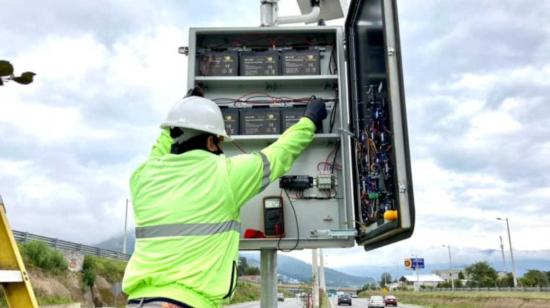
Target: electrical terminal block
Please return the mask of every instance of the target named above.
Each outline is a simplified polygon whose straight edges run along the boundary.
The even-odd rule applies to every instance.
[[[316,178],[314,182],[315,186],[320,190],[332,190],[336,185],[336,180],[334,174],[321,174],[316,177]]]

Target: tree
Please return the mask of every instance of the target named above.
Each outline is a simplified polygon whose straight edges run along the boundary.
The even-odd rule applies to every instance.
[[[237,272],[238,276],[244,275],[245,273],[245,271],[248,267],[247,259],[244,257],[239,257],[238,267],[237,268]]]
[[[239,257],[239,260],[237,268],[237,274],[238,276],[247,275],[259,275],[260,271],[258,267],[249,266],[245,257]]]
[[[468,275],[469,279],[468,285],[475,287],[494,287],[497,279],[497,273],[495,269],[490,266],[487,262],[477,262],[465,268],[466,274]]]
[[[525,273],[524,275],[520,280],[520,284],[527,287],[545,287],[549,286],[549,282],[547,274],[538,270],[534,270],[532,269]]]
[[[505,277],[501,277],[497,279],[497,285],[500,287],[513,287],[513,276],[511,273],[507,273]]]
[[[391,283],[391,278],[392,278],[390,273],[385,272],[383,273],[382,274],[380,280],[380,287],[383,288],[388,284]]]
[[[461,270],[458,275],[458,279],[463,280],[465,279],[465,276],[463,272]]]
[[[14,68],[12,64],[8,61],[4,60],[0,60],[0,86],[3,86],[6,82],[10,81],[14,81],[20,84],[26,85],[32,83],[33,79],[36,74],[32,72],[24,72],[19,76],[14,76]]]

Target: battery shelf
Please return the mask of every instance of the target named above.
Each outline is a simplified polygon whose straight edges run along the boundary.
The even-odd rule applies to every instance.
[[[327,106],[329,113],[328,121],[327,125],[323,125],[316,133],[324,135],[320,138],[325,138],[336,137],[337,135],[331,133],[334,129],[337,98],[323,98],[314,96],[297,98],[274,96],[267,93],[257,92],[253,92],[241,96],[237,98],[213,98],[212,100],[220,105],[224,119],[227,132],[234,137],[255,135],[264,136],[259,139],[270,139],[281,134],[288,128],[296,123],[303,117],[308,103],[313,100],[324,102]],[[250,137],[240,139],[243,140],[253,140],[256,138]]]

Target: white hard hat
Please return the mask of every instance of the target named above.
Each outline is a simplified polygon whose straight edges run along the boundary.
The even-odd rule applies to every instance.
[[[190,129],[210,133],[217,136],[222,136],[228,140],[230,140],[229,136],[226,132],[222,112],[216,103],[208,99],[197,96],[189,96],[176,103],[169,112],[165,121],[161,124],[161,128],[167,128],[178,127],[184,129]]]

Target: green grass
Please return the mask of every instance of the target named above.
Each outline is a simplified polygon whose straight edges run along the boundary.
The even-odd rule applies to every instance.
[[[104,277],[108,281],[112,283],[117,282],[121,282],[123,277],[127,262],[123,261],[116,260],[104,258],[95,257],[94,260],[96,264],[96,269],[97,275]]]
[[[260,299],[260,286],[258,285],[247,282],[241,282],[239,281],[234,295],[231,301],[231,304],[244,302],[255,301]]]
[[[69,304],[75,302],[70,298],[62,296],[47,296],[45,297],[41,296],[37,296],[37,300],[40,306],[41,305],[54,305]]]

